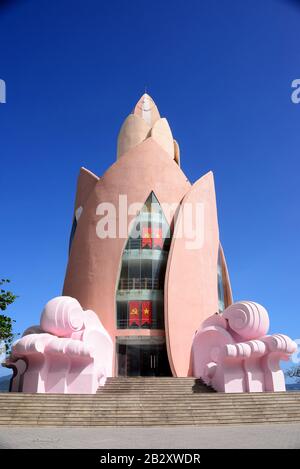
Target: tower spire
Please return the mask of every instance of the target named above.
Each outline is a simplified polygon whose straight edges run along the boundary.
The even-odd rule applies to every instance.
[[[160,115],[157,107],[153,99],[145,92],[139,100],[136,105],[134,109],[133,114],[143,118],[144,122],[145,121],[151,128],[157,120],[160,119]]]
[[[156,143],[160,145],[165,152],[180,165],[179,148],[178,144],[174,139],[170,128],[166,118],[161,118],[157,107],[150,95],[145,92],[138,101],[132,113],[127,117],[122,126],[118,136],[117,153],[117,158],[121,157],[125,153],[147,139],[152,138]]]

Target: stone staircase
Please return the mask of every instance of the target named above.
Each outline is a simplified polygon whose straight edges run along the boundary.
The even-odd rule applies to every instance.
[[[191,378],[141,378],[109,378],[105,386],[99,389],[97,395],[72,395],[5,393],[0,394],[0,425],[31,426],[153,426],[201,425],[246,424],[269,423],[293,423],[300,422],[300,392],[274,393],[228,394],[216,393],[199,380]]]

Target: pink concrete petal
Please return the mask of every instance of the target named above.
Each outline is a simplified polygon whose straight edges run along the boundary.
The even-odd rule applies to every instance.
[[[182,210],[176,222],[174,235],[172,241],[168,260],[165,283],[165,323],[169,360],[174,376],[187,376],[191,374],[190,363],[192,344],[194,335],[202,321],[218,311],[217,274],[217,263],[219,244],[219,235],[213,174],[209,172],[194,184],[181,203]],[[192,239],[183,233],[181,237],[176,232],[184,223],[184,211],[187,206],[194,208],[198,207],[204,209],[204,217],[200,224],[203,229],[203,242],[200,247],[191,248]],[[196,218],[195,216],[191,218],[191,231],[197,234]]]
[[[75,205],[75,211],[80,207],[84,207],[85,204],[89,196],[94,188],[96,184],[99,180],[99,177],[87,169],[82,167],[79,174],[77,183],[77,187]]]
[[[146,123],[144,119],[138,115],[130,114],[126,119],[123,124],[120,131],[118,138],[117,149],[117,158],[119,158],[150,136],[151,129],[150,125]]]
[[[233,303],[233,298],[231,285],[230,280],[229,273],[223,248],[220,242],[220,250],[219,248],[221,264],[223,278],[224,286],[224,293],[225,309]]]
[[[151,133],[152,138],[169,154],[172,159],[174,159],[174,142],[171,130],[169,126],[168,122],[166,118],[161,118],[154,124]]]

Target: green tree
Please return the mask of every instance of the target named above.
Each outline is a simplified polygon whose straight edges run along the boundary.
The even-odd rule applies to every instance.
[[[3,341],[5,344],[7,352],[9,352],[12,343],[15,336],[13,332],[13,324],[15,321],[5,314],[0,314],[0,341]],[[0,312],[6,311],[7,307],[13,303],[16,299],[18,297],[10,291],[1,287],[11,282],[7,279],[0,279]]]

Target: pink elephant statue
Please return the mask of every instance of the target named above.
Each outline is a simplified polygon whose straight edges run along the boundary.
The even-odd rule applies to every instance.
[[[298,345],[288,337],[282,334],[266,335],[269,328],[269,318],[266,309],[254,302],[244,301],[231,305],[220,314],[216,313],[204,321],[194,337],[192,348],[193,372],[194,376],[203,379],[205,383],[212,386],[216,391],[229,393],[246,392],[281,391],[285,391],[285,383],[284,376],[279,364],[280,360],[288,360],[290,355],[296,351]]]
[[[25,331],[22,337],[13,344],[11,356],[6,365],[14,370],[11,386],[11,390],[20,392],[39,393],[76,393],[91,394],[96,393],[98,387],[105,384],[106,378],[112,375],[113,351],[112,340],[95,313],[90,310],[84,311],[76,299],[62,295],[51,300],[46,305],[41,315],[40,326],[33,326]]]

